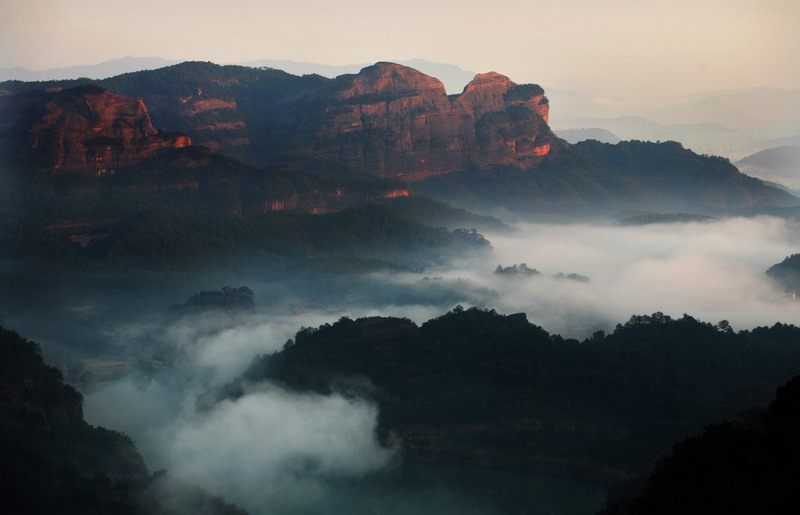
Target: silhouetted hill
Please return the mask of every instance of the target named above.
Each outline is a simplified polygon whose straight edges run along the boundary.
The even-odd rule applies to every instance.
[[[196,512],[241,515],[245,512],[198,488],[170,479],[163,473],[150,476],[131,439],[125,435],[112,430],[91,426],[83,420],[81,395],[70,386],[63,384],[61,372],[43,363],[38,344],[20,337],[17,333],[0,327],[0,456],[0,481],[3,491],[2,508],[5,513],[64,513],[187,514]]]
[[[800,292],[800,254],[794,254],[784,259],[781,263],[775,264],[766,271],[766,274],[775,280],[787,291]]]
[[[800,375],[777,389],[775,400],[765,409],[749,412],[744,420],[738,423],[724,422],[709,426],[702,434],[687,439],[674,447],[672,453],[661,460],[652,474],[643,493],[631,500],[620,503],[611,503],[603,513],[608,514],[750,514],[754,513],[793,514],[800,511],[800,492],[797,488],[800,478]]]
[[[418,326],[406,319],[376,317],[354,320],[343,318],[335,323],[302,330],[279,352],[257,358],[241,378],[204,397],[200,404],[211,405],[219,398],[244,396],[248,383],[270,380],[300,391],[340,392],[372,398],[379,405],[379,429],[385,441],[401,441],[406,458],[416,461],[525,469],[586,479],[607,484],[620,484],[646,472],[671,443],[722,417],[761,404],[760,383],[781,384],[800,366],[800,328],[783,325],[733,333],[724,322],[715,327],[686,316],[676,320],[661,314],[635,317],[606,337],[601,333],[586,341],[565,340],[529,323],[524,314],[503,316],[492,311],[458,309]]]

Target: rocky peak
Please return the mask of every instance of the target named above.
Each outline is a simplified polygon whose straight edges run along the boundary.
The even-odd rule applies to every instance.
[[[507,91],[517,85],[506,76],[495,72],[487,72],[489,73],[477,74],[471,82],[466,85],[462,93],[457,97],[456,102],[462,108],[471,110],[476,114],[480,114],[491,111],[500,110],[504,108],[504,96]]]
[[[506,76],[495,72],[486,72],[488,73],[477,74],[465,87],[459,98],[463,100],[474,97],[476,95],[499,94],[501,99],[504,93],[517,85]]]
[[[188,73],[185,66],[144,73],[146,77],[158,72],[158,80],[144,80],[137,90],[136,82],[107,83],[132,95],[143,96],[155,114],[173,128],[191,132],[193,139],[217,151],[263,164],[276,161],[300,164],[313,160],[334,160],[381,177],[412,181],[467,169],[502,166],[527,169],[537,166],[558,140],[547,125],[549,105],[541,87],[530,84],[519,85],[497,72],[478,74],[459,95],[448,96],[441,81],[409,67],[381,61],[354,74],[328,79],[290,76],[271,72],[203,65],[202,73]],[[158,148],[189,145],[188,138],[172,139],[154,130],[142,100],[103,91],[73,90],[69,100],[61,93],[40,92],[30,103],[35,106],[12,128],[14,133],[26,135],[11,155],[26,155],[42,165],[57,170],[86,169],[101,173],[153,154]],[[163,84],[190,84],[179,94],[165,94]],[[8,125],[0,118],[0,129]],[[0,111],[5,102],[0,96]]]
[[[424,74],[412,68],[389,62],[379,62],[374,65],[365,68],[344,83],[342,88],[337,96],[341,99],[372,95],[383,97],[393,97],[409,95],[416,95],[428,97],[446,97],[446,91],[442,82],[435,78]]]
[[[341,160],[350,165],[380,176],[410,181],[423,180],[431,176],[477,167],[508,166],[527,169],[536,166],[551,149],[551,143],[557,140],[547,125],[548,105],[542,89],[536,85],[517,85],[507,77],[495,72],[479,74],[468,84],[460,95],[448,97],[441,81],[411,68],[391,63],[378,63],[361,70],[360,74],[338,77],[333,101],[326,109],[327,119],[315,133],[314,148],[306,151],[318,157]]]

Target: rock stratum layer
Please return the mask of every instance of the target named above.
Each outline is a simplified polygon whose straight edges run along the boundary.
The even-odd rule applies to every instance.
[[[414,181],[474,167],[508,166],[525,169],[535,167],[549,151],[556,139],[547,124],[549,105],[542,89],[534,85],[518,86],[507,77],[493,72],[477,75],[459,95],[449,97],[440,81],[408,67],[390,63],[378,63],[364,69],[357,75],[340,77],[329,104],[325,108],[326,120],[315,133],[313,153],[319,157],[337,159],[380,176]]]
[[[141,99],[117,95],[97,86],[84,86],[54,93],[40,92],[18,95],[12,100],[13,106],[5,109],[7,123],[12,126],[11,134],[17,138],[16,150],[19,158],[31,161],[39,167],[59,171],[89,171],[99,175],[110,172],[119,167],[134,165],[164,149],[180,148],[191,145],[190,136],[179,134],[164,134],[153,127],[145,105]]]

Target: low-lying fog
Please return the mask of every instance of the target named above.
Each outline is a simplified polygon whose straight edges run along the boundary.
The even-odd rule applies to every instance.
[[[800,237],[799,225],[772,217],[728,219],[709,223],[663,224],[630,227],[585,225],[522,225],[518,236],[489,235],[498,259],[504,266],[523,262],[540,271],[543,277],[503,282],[492,276],[490,284],[500,293],[496,307],[502,312],[525,311],[532,322],[564,336],[584,338],[597,329],[611,329],[634,314],[651,314],[657,311],[678,317],[685,313],[713,324],[726,318],[736,330],[783,321],[794,322],[800,312],[800,304],[789,303],[783,291],[775,287],[763,272],[798,250]],[[576,273],[590,278],[586,283],[552,278],[557,273]]]
[[[323,300],[313,297],[321,285],[290,281],[282,287],[250,281],[258,308],[253,315],[187,316],[166,326],[133,324],[119,330],[118,338],[134,343],[141,334],[156,334],[157,340],[184,349],[182,365],[147,378],[135,377],[85,387],[85,411],[88,422],[124,431],[135,439],[151,469],[166,468],[177,477],[192,481],[257,513],[318,510],[342,491],[362,500],[372,494],[354,495],[350,483],[371,473],[395,470],[400,456],[396,449],[383,449],[375,439],[376,407],[364,400],[287,392],[276,386],[260,386],[236,401],[225,401],[206,413],[194,410],[197,395],[240,374],[254,355],[276,351],[301,327],[378,314],[409,317],[419,324],[458,305],[496,308],[501,313],[526,312],[530,321],[564,337],[584,338],[599,330],[609,331],[632,316],[660,311],[677,318],[686,313],[711,324],[727,319],[736,331],[781,322],[797,323],[800,306],[770,282],[763,272],[800,248],[798,225],[775,217],[725,219],[716,222],[641,226],[522,224],[511,234],[485,234],[495,249],[490,256],[456,258],[450,266],[421,273],[389,273],[347,278],[341,296],[328,292]],[[445,488],[433,497],[430,491],[411,488],[402,494],[414,500],[403,509],[378,502],[392,496],[385,492],[375,497],[373,506],[351,511],[396,513],[435,511],[444,498],[456,503],[459,496]],[[494,274],[498,265],[505,267],[523,263],[541,274]],[[483,506],[474,513],[493,513],[492,506]],[[197,289],[216,289],[225,285],[206,284]]]

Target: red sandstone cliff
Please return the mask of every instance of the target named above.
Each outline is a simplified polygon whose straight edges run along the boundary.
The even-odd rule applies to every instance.
[[[505,76],[493,72],[477,75],[459,95],[448,97],[441,81],[410,68],[392,63],[379,63],[364,69],[357,75],[341,78],[326,109],[326,119],[315,133],[314,157],[338,159],[377,175],[412,181],[474,167],[508,166],[525,169],[535,167],[550,150],[556,139],[547,124],[549,105],[540,87],[531,85],[518,86]]]
[[[188,138],[169,138],[155,132],[142,101],[133,96],[145,98],[149,110],[172,130],[187,132],[195,143],[259,166],[280,162],[301,165],[310,160],[335,160],[382,177],[414,181],[437,175],[474,168],[503,166],[526,169],[534,167],[561,142],[547,126],[549,105],[542,89],[534,85],[517,85],[507,77],[493,72],[477,75],[459,95],[448,96],[441,81],[410,68],[392,63],[378,63],[352,75],[345,75],[332,80],[314,76],[298,77],[280,72],[239,67],[223,67],[207,63],[186,63],[160,70],[139,73],[123,81],[105,80],[103,85],[131,96],[125,98],[91,86],[54,93],[39,92],[28,99],[47,106],[26,114],[26,140],[16,147],[43,166],[58,170],[89,169],[99,173],[136,162],[160,148],[188,145]]]
[[[52,94],[29,95],[18,100],[13,122],[21,129],[22,139],[19,146],[19,157],[31,159],[40,167],[60,171],[83,170],[100,175],[119,167],[135,164],[163,149],[184,147],[192,144],[190,138],[184,135],[165,135],[156,130],[152,124],[146,108],[141,99],[117,95],[98,87],[88,86],[66,90]]]

